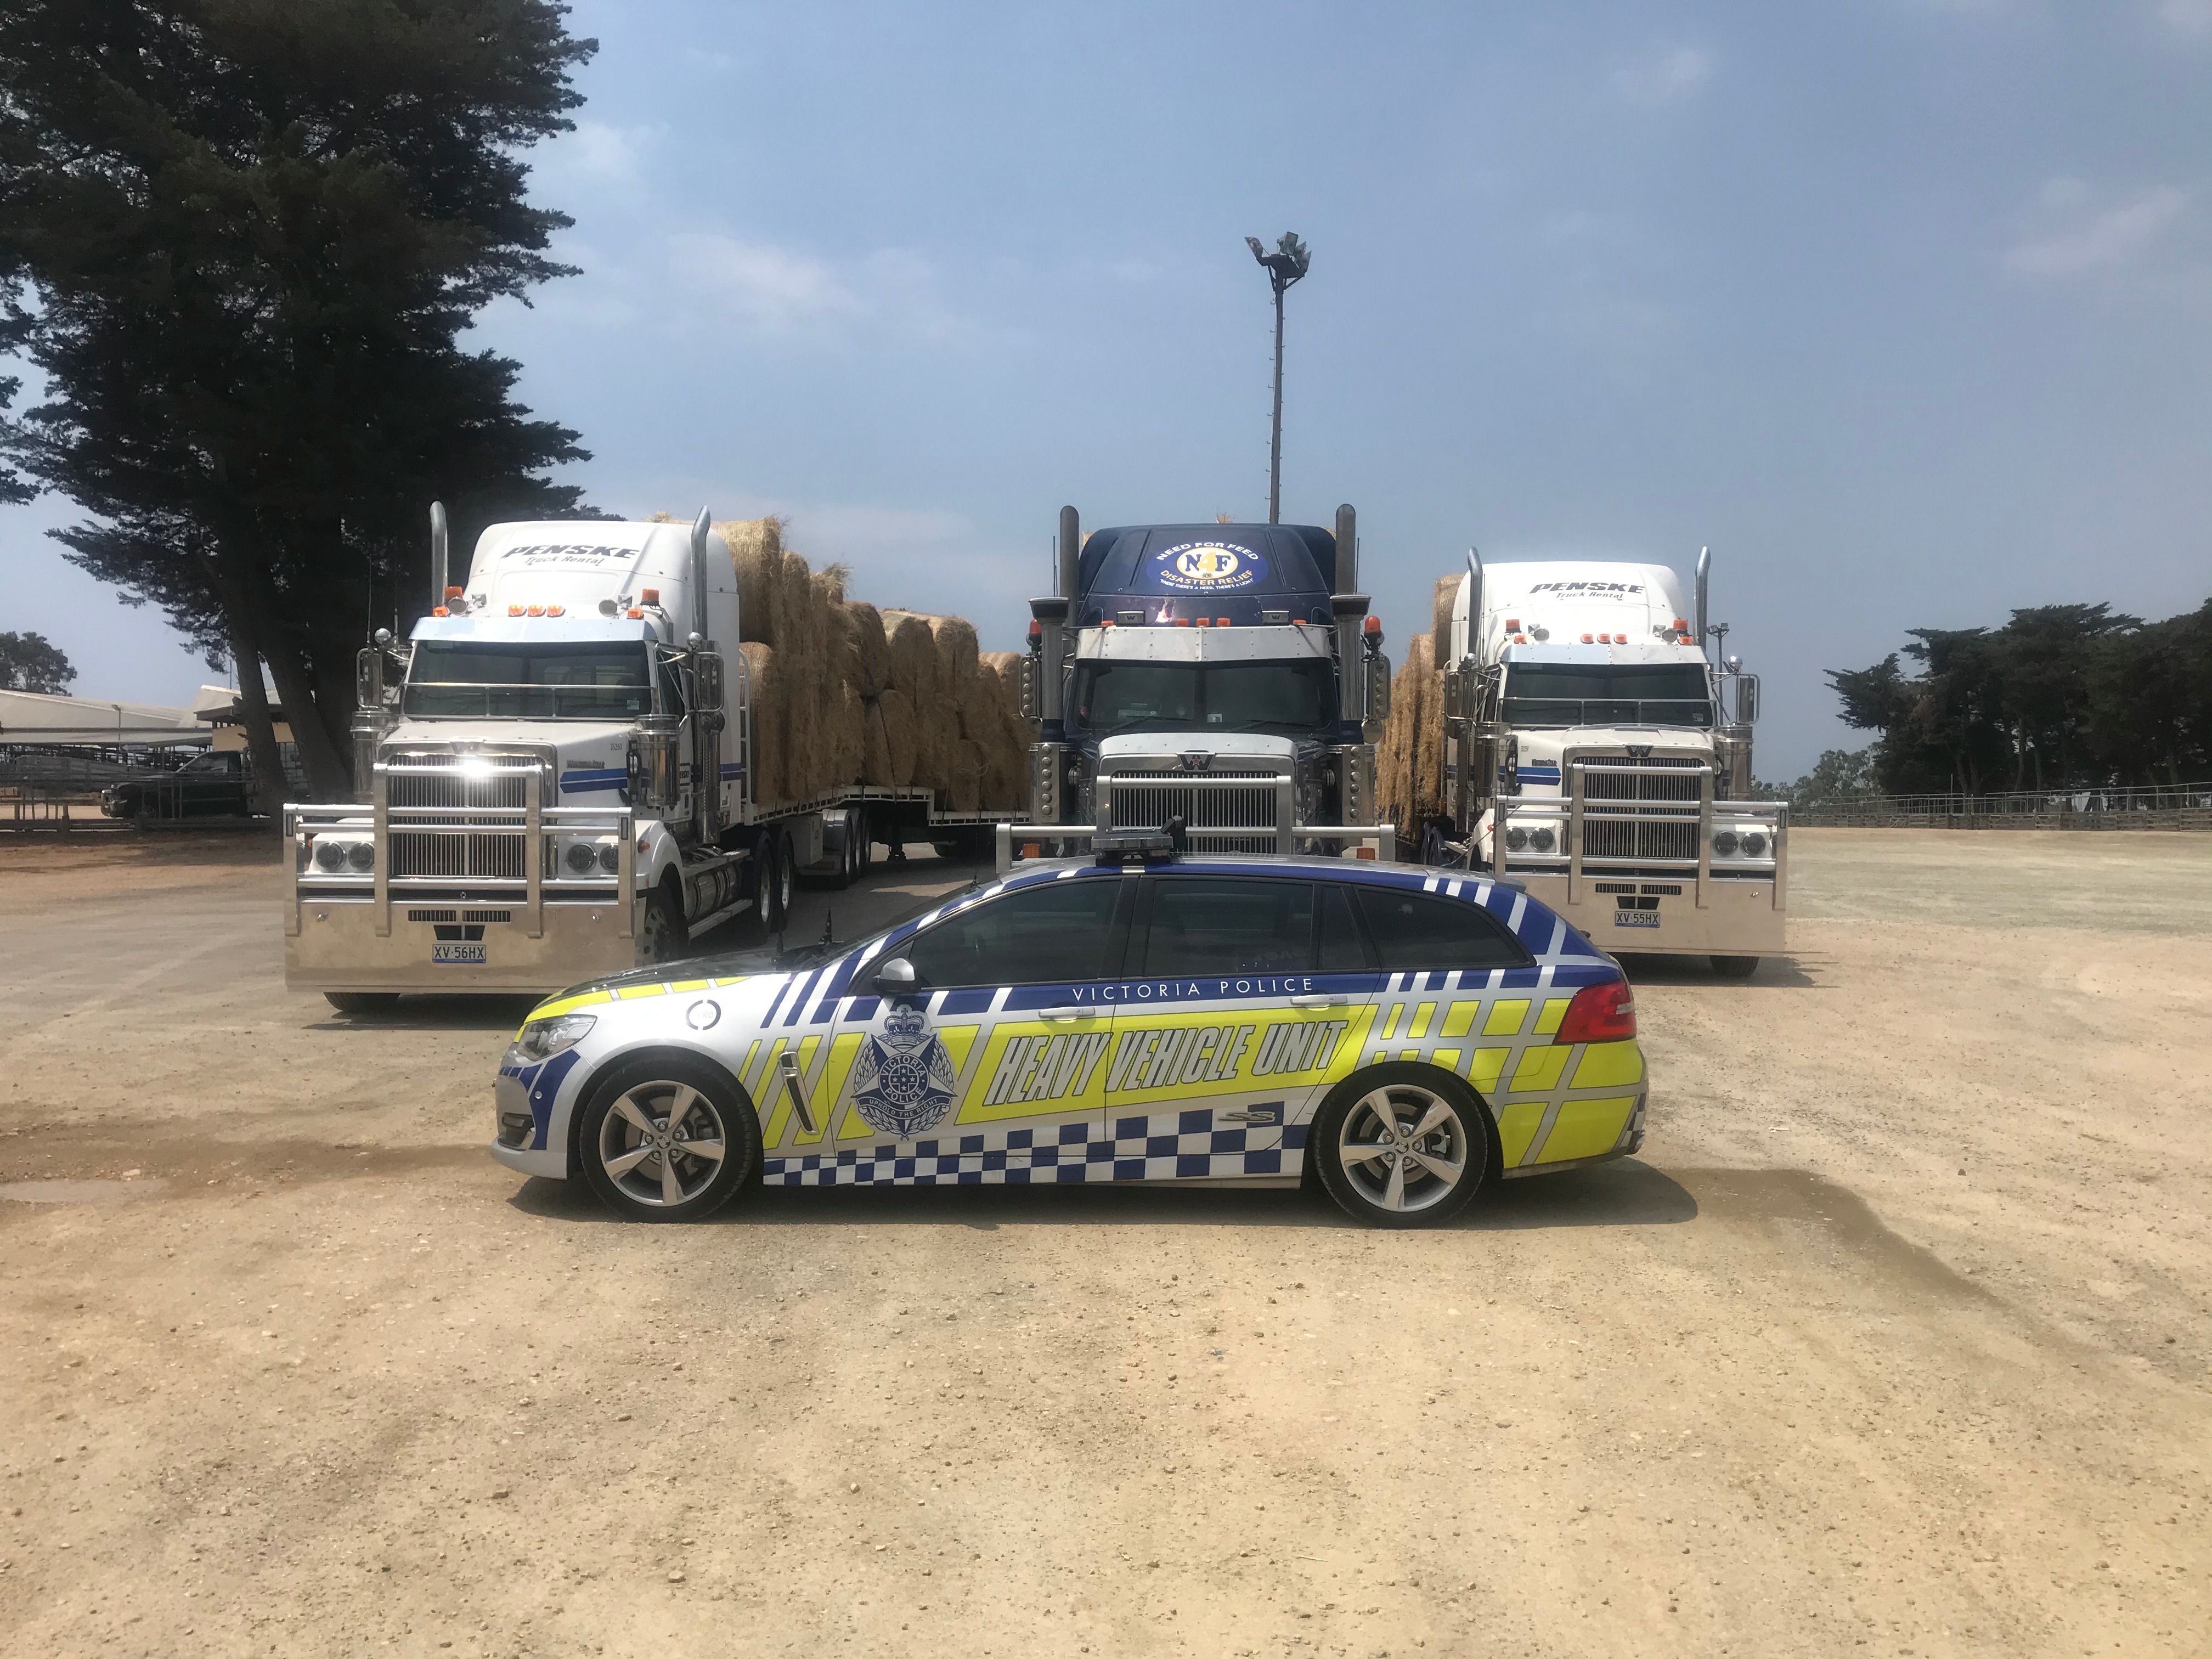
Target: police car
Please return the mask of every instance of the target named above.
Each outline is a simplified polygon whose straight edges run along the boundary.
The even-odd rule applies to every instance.
[[[1643,1141],[1646,1083],[1630,989],[1616,963],[1541,904],[1510,885],[1376,861],[1178,856],[1160,840],[1129,836],[1090,860],[1036,862],[878,936],[793,970],[745,972],[744,961],[709,959],[599,980],[541,1005],[520,1031],[497,1079],[495,1158],[532,1176],[581,1178],[617,1212],[655,1221],[703,1218],[755,1181],[792,1187],[1122,1182],[1294,1186],[1310,1171],[1354,1218],[1385,1227],[1439,1224],[1462,1209],[1491,1179],[1559,1170],[1635,1152]]]

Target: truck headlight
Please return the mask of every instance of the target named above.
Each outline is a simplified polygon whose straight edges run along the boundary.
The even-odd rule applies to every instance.
[[[375,863],[375,854],[374,842],[367,841],[356,841],[346,848],[346,860],[356,872],[368,873],[373,870]]]
[[[346,861],[346,850],[343,844],[332,839],[318,839],[313,848],[313,861],[319,868],[325,872],[337,872],[343,868]]]
[[[548,1019],[526,1022],[506,1056],[509,1065],[534,1065],[576,1045],[590,1032],[595,1024],[595,1018],[586,1014],[573,1013]]]
[[[1506,847],[1512,851],[1524,850],[1528,842],[1528,833],[1525,828],[1516,826],[1507,830],[1505,836]]]
[[[605,873],[612,874],[617,872],[620,855],[620,848],[617,840],[611,839],[600,843],[597,851],[597,860],[599,869]]]
[[[1548,853],[1553,849],[1556,840],[1554,831],[1549,826],[1540,826],[1533,830],[1529,837],[1531,846],[1539,853]]]
[[[596,849],[589,842],[575,841],[568,844],[563,856],[565,864],[572,873],[580,876],[591,873],[598,862]]]
[[[1758,859],[1765,854],[1768,843],[1766,836],[1761,831],[1754,830],[1746,832],[1741,838],[1741,844],[1745,855]]]

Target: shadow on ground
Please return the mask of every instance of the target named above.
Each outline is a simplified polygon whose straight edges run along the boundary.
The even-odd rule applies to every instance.
[[[979,1184],[868,1189],[760,1188],[744,1194],[706,1224],[711,1226],[963,1225],[984,1231],[1007,1225],[1308,1227],[1360,1226],[1320,1192],[1283,1188],[1240,1190],[1110,1184],[1008,1186]],[[1698,1216],[1697,1200],[1671,1177],[1645,1164],[1631,1159],[1544,1177],[1500,1182],[1446,1231],[1483,1231],[1680,1224]],[[585,1223],[617,1221],[582,1183],[530,1179],[508,1200],[519,1210],[549,1219]]]
[[[1632,983],[1697,986],[1723,991],[1747,988],[1826,988],[1826,982],[1819,974],[1817,963],[1788,956],[1762,957],[1754,973],[1748,978],[1732,978],[1715,969],[1710,957],[1616,953]]]

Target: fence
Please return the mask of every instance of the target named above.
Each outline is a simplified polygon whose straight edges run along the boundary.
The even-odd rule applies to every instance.
[[[2212,782],[2178,785],[2059,791],[1859,797],[1807,804],[1792,814],[1801,826],[1979,829],[2181,830],[2212,830]]]

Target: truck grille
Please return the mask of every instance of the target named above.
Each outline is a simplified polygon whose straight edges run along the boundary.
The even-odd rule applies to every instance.
[[[1650,816],[1632,821],[1584,821],[1583,857],[1586,862],[1677,860],[1693,860],[1698,857],[1699,829],[1697,813],[1709,764],[1699,758],[1683,757],[1634,757],[1601,755],[1580,757],[1577,761],[1585,805],[1603,811],[1655,808]],[[1672,776],[1617,770],[1628,767],[1667,769]]]
[[[1103,781],[1109,787],[1109,825],[1116,829],[1155,829],[1180,815],[1195,845],[1209,851],[1270,853],[1278,848],[1277,793],[1273,774],[1254,775],[1249,786],[1224,781],[1224,774],[1206,774],[1207,782],[1199,784],[1192,775],[1179,770],[1115,773]],[[1229,774],[1230,780],[1246,775]]]
[[[475,809],[513,812],[526,807],[526,779],[519,775],[470,776],[459,770],[461,757],[447,752],[396,755],[395,759],[410,766],[434,767],[450,771],[451,775],[392,775],[386,779],[391,830],[391,873],[395,877],[524,878],[526,833],[508,819],[409,818],[410,808]],[[503,765],[538,759],[535,755],[507,753],[484,757]]]

